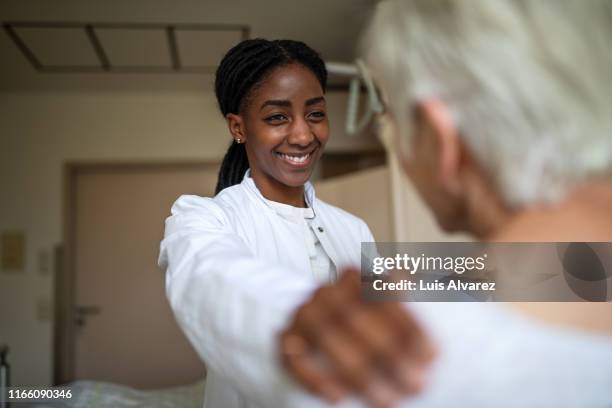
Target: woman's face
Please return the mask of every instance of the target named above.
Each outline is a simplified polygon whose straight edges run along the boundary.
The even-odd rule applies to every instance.
[[[323,90],[316,76],[307,68],[300,64],[291,64],[274,69],[263,82],[253,92],[243,112],[240,116],[243,126],[246,149],[253,178],[264,178],[263,182],[269,185],[282,185],[292,187],[302,186],[308,181],[329,137],[329,127]]]

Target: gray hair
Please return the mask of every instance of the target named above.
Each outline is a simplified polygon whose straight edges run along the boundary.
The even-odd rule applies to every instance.
[[[403,141],[410,140],[411,108],[420,100],[437,97],[449,106],[452,118],[464,141],[481,166],[487,171],[507,204],[516,207],[541,202],[554,202],[563,197],[571,188],[593,176],[610,176],[612,168],[612,3],[606,0],[390,0],[379,3],[361,44],[362,54],[386,97]]]

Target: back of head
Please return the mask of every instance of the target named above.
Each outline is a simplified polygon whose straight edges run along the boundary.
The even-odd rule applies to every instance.
[[[275,68],[295,63],[301,64],[313,72],[319,81],[324,92],[327,81],[327,72],[323,61],[318,53],[302,42],[290,40],[281,40],[249,39],[241,42],[228,51],[222,60],[216,72],[215,85],[215,90],[219,108],[224,117],[229,114],[241,114],[248,105],[250,96]],[[232,143],[222,162],[215,194],[227,187],[239,183],[249,166],[244,144]]]
[[[490,176],[505,202],[514,207],[558,200],[572,187],[592,177],[612,174],[612,53],[609,49],[612,42],[612,3],[606,0],[504,0],[388,0],[380,3],[363,41],[362,52],[385,93],[405,144],[409,140],[411,107],[420,100],[436,98],[446,103],[463,141]]]

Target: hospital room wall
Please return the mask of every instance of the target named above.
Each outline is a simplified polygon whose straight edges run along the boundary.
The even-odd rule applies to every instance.
[[[22,231],[25,235],[25,268],[18,272],[0,270],[0,343],[8,343],[11,348],[9,356],[12,367],[12,383],[20,385],[47,385],[52,383],[53,250],[62,240],[63,182],[63,165],[71,161],[120,162],[165,162],[220,160],[229,142],[224,122],[218,113],[214,96],[211,92],[100,92],[72,93],[0,93],[0,116],[3,120],[0,141],[0,231]],[[342,151],[368,148],[373,142],[365,138],[351,139],[343,135],[342,126],[346,95],[343,91],[328,94],[333,136],[329,146],[331,150]]]

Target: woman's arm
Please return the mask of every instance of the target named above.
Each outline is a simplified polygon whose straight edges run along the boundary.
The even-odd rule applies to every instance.
[[[165,235],[160,248],[159,265],[166,268],[166,290],[169,301],[178,322],[200,356],[215,373],[227,379],[244,395],[264,406],[281,406],[290,388],[278,363],[277,338],[281,328],[285,326],[294,310],[308,299],[315,288],[315,284],[276,265],[259,260],[250,252],[243,240],[229,229],[223,211],[211,200],[194,197],[183,197],[172,207],[172,214],[166,221]],[[207,207],[203,212],[202,205]]]

